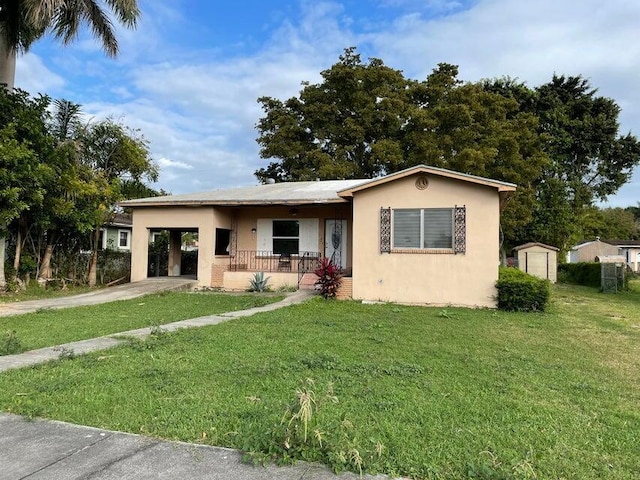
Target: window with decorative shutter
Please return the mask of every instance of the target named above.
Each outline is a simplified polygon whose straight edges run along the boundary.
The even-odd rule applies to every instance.
[[[380,238],[381,252],[404,251],[421,251],[438,250],[453,253],[465,253],[466,245],[466,210],[464,206],[460,207],[450,208],[396,209],[381,209],[381,223]]]

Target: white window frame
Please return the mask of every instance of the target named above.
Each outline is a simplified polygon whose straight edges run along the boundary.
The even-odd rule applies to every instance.
[[[452,207],[431,207],[429,208],[395,208],[391,209],[392,213],[391,218],[391,246],[392,250],[399,250],[404,251],[408,250],[413,251],[454,251],[455,219],[455,209]],[[425,235],[425,212],[430,210],[449,210],[451,215],[451,237],[450,245],[446,247],[424,247]],[[419,211],[420,216],[419,235],[419,247],[396,246],[395,237],[396,231],[395,227],[396,213],[399,211]]]
[[[299,242],[299,252],[319,252],[319,232],[320,218],[298,218],[299,226],[298,240]],[[258,251],[273,252],[273,221],[284,220],[282,221],[293,220],[290,218],[259,218],[256,224],[257,228],[256,249]],[[282,237],[285,238],[294,238],[292,237]]]
[[[123,250],[130,250],[131,244],[131,231],[127,230],[120,229],[118,230],[117,245],[118,249]],[[126,245],[121,245],[121,235],[122,233],[126,233]]]

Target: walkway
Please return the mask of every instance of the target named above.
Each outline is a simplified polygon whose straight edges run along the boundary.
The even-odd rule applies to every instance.
[[[9,303],[0,303],[0,316],[6,316],[34,312],[40,309],[57,309],[105,303],[120,300],[126,300],[161,291],[178,290],[186,290],[194,287],[198,284],[195,279],[187,277],[158,277],[147,279],[143,281],[125,284],[112,287],[98,289],[92,292],[64,297]]]
[[[158,327],[147,327],[143,328],[116,333],[96,338],[67,343],[55,346],[43,348],[13,355],[0,356],[0,372],[16,368],[20,368],[35,365],[59,358],[61,352],[71,351],[75,354],[83,354],[110,348],[126,341],[117,337],[132,338],[130,337],[144,338],[151,334],[151,330]],[[300,290],[288,294],[282,301],[262,306],[248,309],[178,321],[160,326],[164,331],[173,331],[183,328],[191,328],[218,324],[236,318],[251,316],[257,313],[275,310],[286,306],[303,302],[314,295],[314,291],[304,290]],[[75,297],[66,297],[70,299]]]
[[[111,431],[47,420],[28,420],[12,414],[0,413],[0,465],[0,478],[4,480],[70,480],[89,479],[93,480],[148,479],[231,480],[358,480],[360,476],[349,473],[336,475],[322,465],[301,462],[289,467],[265,466],[254,466],[241,461],[242,453],[230,449],[178,442],[163,441],[143,436]],[[361,477],[367,480],[383,480],[389,477],[379,475]]]

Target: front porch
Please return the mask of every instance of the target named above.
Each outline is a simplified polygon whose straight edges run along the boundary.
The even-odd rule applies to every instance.
[[[247,290],[249,282],[257,272],[264,272],[269,278],[269,287],[273,289],[284,288],[312,288],[317,278],[313,272],[320,266],[321,253],[308,251],[287,255],[265,250],[239,250],[229,255],[229,263],[221,269],[219,265],[215,267],[212,283],[226,290]]]

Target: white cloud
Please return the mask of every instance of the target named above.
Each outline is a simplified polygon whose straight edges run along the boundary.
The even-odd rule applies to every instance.
[[[174,161],[163,157],[157,160],[158,165],[162,168],[169,169],[167,168],[176,169],[183,169],[190,170],[194,168],[193,165],[184,162],[178,161]]]
[[[16,66],[16,78],[15,87],[31,92],[47,92],[62,88],[65,84],[65,80],[59,75],[48,69],[37,55],[29,52],[19,57]]]

